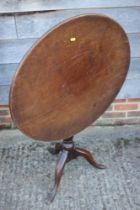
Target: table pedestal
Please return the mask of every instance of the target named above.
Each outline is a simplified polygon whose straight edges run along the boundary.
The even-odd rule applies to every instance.
[[[67,139],[64,139],[62,143],[56,143],[54,148],[51,147],[49,148],[48,149],[51,154],[57,154],[60,152],[61,152],[60,157],[57,164],[55,171],[55,183],[53,188],[49,196],[49,200],[52,201],[55,197],[58,187],[59,186],[63,171],[66,163],[80,156],[84,157],[90,164],[96,168],[101,169],[107,168],[104,165],[100,164],[97,163],[94,159],[91,153],[88,151],[84,149],[78,148],[80,147],[75,147],[73,140],[73,136]]]

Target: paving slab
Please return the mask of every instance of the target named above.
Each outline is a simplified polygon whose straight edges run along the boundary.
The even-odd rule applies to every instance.
[[[94,168],[90,165],[81,157],[68,163],[65,168],[61,183],[55,199],[51,204],[47,198],[48,194],[53,185],[54,177],[54,171],[59,155],[53,156],[48,151],[49,142],[35,141],[24,135],[17,129],[0,131],[0,210],[82,210],[140,210],[140,126],[133,126],[98,127],[88,127],[87,129],[75,136],[75,143],[80,147],[88,149],[91,151],[97,161],[106,165],[108,169],[100,170]]]

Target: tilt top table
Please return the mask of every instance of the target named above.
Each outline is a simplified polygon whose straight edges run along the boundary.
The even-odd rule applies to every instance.
[[[75,147],[73,140],[73,136],[88,126],[98,118],[107,108],[114,99],[121,87],[127,74],[130,58],[130,51],[128,39],[124,31],[120,25],[108,17],[100,15],[86,14],[69,19],[55,27],[44,35],[29,51],[19,66],[12,83],[10,93],[10,110],[13,121],[22,132],[36,140],[51,141],[64,139],[62,143],[56,143],[55,148],[49,148],[50,152],[54,154],[61,152],[60,158],[57,165],[55,173],[55,184],[49,198],[53,200],[57,191],[65,164],[69,161],[80,155],[84,157],[94,166],[98,168],[104,168],[104,166],[96,163],[91,154],[86,150]]]

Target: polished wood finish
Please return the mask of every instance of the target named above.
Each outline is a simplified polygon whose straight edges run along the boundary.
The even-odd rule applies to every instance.
[[[92,166],[102,169],[105,168],[103,165],[96,163],[90,152],[82,148],[75,147],[73,140],[73,135],[80,131],[96,120],[106,109],[110,104],[120,89],[126,76],[129,65],[130,55],[129,43],[126,35],[121,26],[111,19],[105,16],[88,14],[73,18],[62,23],[54,28],[42,37],[28,53],[19,67],[12,84],[10,92],[10,109],[13,120],[20,130],[31,137],[38,140],[51,141],[59,139],[64,139],[62,143],[56,143],[55,148],[48,148],[52,154],[57,154],[61,152],[60,157],[55,170],[55,183],[50,195],[51,202],[56,194],[62,175],[66,163],[80,156],[84,157]]]
[[[78,158],[76,157],[81,156],[85,158],[90,164],[96,168],[100,169],[104,169],[106,168],[104,165],[100,164],[97,163],[94,159],[91,153],[88,151],[84,149],[78,148],[80,147],[75,147],[73,140],[73,136],[69,138],[64,140],[62,143],[56,143],[54,148],[51,147],[47,149],[53,154],[57,154],[60,152],[61,152],[60,157],[57,164],[55,171],[55,183],[53,188],[50,194],[49,195],[49,200],[52,201],[53,201],[57,192],[58,187],[60,183],[64,168],[66,163],[72,160]]]
[[[81,131],[93,122],[106,110],[117,94],[121,87],[126,76],[129,65],[130,55],[129,43],[125,33],[118,23],[105,16],[88,14],[70,19],[55,27],[41,38],[28,53],[20,65],[13,81],[10,93],[10,109],[13,120],[19,129],[27,135],[38,140],[51,141],[59,139],[66,139]]]

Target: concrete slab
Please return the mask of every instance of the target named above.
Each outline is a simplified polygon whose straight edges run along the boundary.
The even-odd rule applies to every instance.
[[[72,161],[66,165],[58,193],[53,203],[48,203],[47,196],[53,184],[55,167],[58,156],[50,155],[47,149],[50,143],[32,140],[27,137],[17,130],[4,130],[0,131],[0,210],[71,210],[140,210],[140,126],[122,126],[120,127],[90,127],[75,136],[75,143],[79,146],[90,150],[94,155],[95,159],[99,162],[103,163],[109,168],[102,170],[92,168],[82,157]]]

